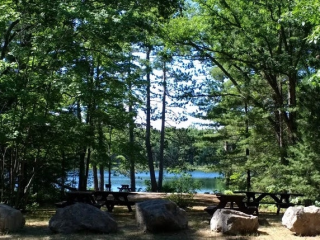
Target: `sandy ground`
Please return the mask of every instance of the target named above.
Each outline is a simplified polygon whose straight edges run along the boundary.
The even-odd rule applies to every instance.
[[[0,235],[0,239],[14,239],[29,240],[33,239],[50,240],[71,240],[75,239],[88,240],[112,239],[113,240],[134,240],[138,239],[145,240],[186,240],[193,239],[206,240],[213,239],[220,240],[224,239],[229,240],[307,240],[320,240],[320,237],[305,237],[297,236],[293,233],[284,227],[281,223],[283,212],[279,215],[274,212],[266,212],[260,211],[259,220],[259,231],[251,235],[244,235],[230,236],[215,232],[210,230],[210,215],[203,210],[208,206],[213,205],[219,201],[213,194],[196,194],[192,205],[186,209],[188,220],[188,229],[182,231],[162,233],[157,234],[142,232],[137,226],[135,218],[135,207],[133,207],[133,212],[129,212],[125,206],[115,206],[114,210],[111,214],[117,222],[119,230],[117,233],[111,234],[80,233],[67,235],[59,234],[55,234],[50,231],[48,227],[48,222],[55,212],[55,208],[39,210],[44,212],[42,218],[38,211],[35,217],[30,214],[26,214],[26,224],[23,230],[16,233]],[[152,199],[166,198],[169,194],[159,193],[145,193],[139,192],[131,197],[133,201],[142,201]]]
[[[213,205],[219,201],[214,194],[195,194],[193,200],[193,205],[198,206],[208,206]],[[130,199],[137,201],[142,201],[150,199],[166,198],[171,194],[165,193],[152,193],[142,192],[138,192]]]

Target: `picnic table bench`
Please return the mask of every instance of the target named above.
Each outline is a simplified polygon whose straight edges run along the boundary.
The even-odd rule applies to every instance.
[[[218,205],[214,206],[210,206],[204,209],[205,211],[211,215],[218,209],[226,208],[229,209],[237,210],[245,213],[250,214],[256,213],[258,216],[258,208],[254,206],[247,206],[244,201],[244,200],[246,196],[244,195],[233,195],[217,194],[216,196],[219,200],[219,201]]]
[[[94,206],[98,208],[101,208],[101,204],[99,204],[96,200],[94,196],[94,192],[92,191],[69,191],[71,192],[66,192],[66,197],[67,197],[65,201],[62,201],[54,204],[58,207],[63,207],[71,205],[77,202],[80,202],[89,204]]]
[[[131,206],[136,204],[135,203],[135,202],[129,200],[128,196],[132,196],[136,193],[128,192],[122,192],[102,191],[95,191],[94,193],[95,199],[96,197],[97,202],[103,206],[104,205],[106,206],[109,212],[113,212],[112,211],[115,205],[118,205],[127,206],[129,212],[132,212],[132,210]]]
[[[280,212],[280,208],[287,208],[291,206],[292,206],[296,205],[290,201],[292,196],[293,197],[300,196],[304,196],[303,194],[297,193],[270,193],[264,192],[244,191],[233,191],[236,193],[242,193],[246,194],[246,204],[249,205],[259,207],[260,204],[272,204],[276,205],[277,209],[277,216]],[[273,201],[271,202],[267,202],[261,201],[267,196],[271,197]]]
[[[67,200],[56,203],[55,202],[56,207],[63,207],[68,206],[77,202],[80,202],[89,204],[94,206],[98,208],[100,208],[105,205],[110,213],[113,209],[115,205],[120,205],[127,206],[129,212],[133,212],[131,206],[136,204],[135,203],[135,202],[129,200],[128,196],[132,196],[137,193],[127,192],[123,192],[101,191],[71,191],[66,193],[67,197]]]

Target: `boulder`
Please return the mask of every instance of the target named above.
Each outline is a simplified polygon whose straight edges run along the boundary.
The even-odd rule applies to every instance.
[[[19,230],[23,228],[25,224],[25,219],[21,211],[15,209],[9,206],[4,204],[0,204],[0,231],[1,233],[8,232],[13,232]]]
[[[143,231],[156,232],[174,231],[188,228],[188,222],[187,218],[186,213],[183,209],[179,208],[175,203],[169,200],[161,199],[155,200],[150,200],[139,203],[136,204],[136,218],[139,228],[143,230]]]
[[[78,232],[81,231],[88,231],[102,233],[107,233],[116,232],[118,228],[116,221],[114,220],[108,212],[101,211],[101,210],[89,204],[81,203],[75,203],[75,204],[62,208],[58,208],[54,216],[50,219],[49,223],[49,227],[52,232],[59,233],[65,233],[65,234]]]
[[[289,207],[285,212],[282,218],[282,224],[287,227],[290,231],[294,232],[298,235],[307,236],[312,236],[319,235],[320,233],[320,208],[315,206],[310,206],[306,207],[300,206],[297,206],[293,207]]]
[[[221,232],[227,234],[242,234],[253,233],[257,232],[259,225],[257,216],[249,215],[242,212],[230,209],[217,209],[214,213],[212,218],[210,222],[210,228],[212,231]]]

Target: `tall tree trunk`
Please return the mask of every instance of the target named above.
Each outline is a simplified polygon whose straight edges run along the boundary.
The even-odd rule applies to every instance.
[[[98,176],[97,179],[97,189],[98,187],[100,191],[103,191],[104,189],[104,165],[103,163],[104,159],[99,159],[100,164],[99,165],[100,179],[98,182]],[[103,148],[104,150],[104,142],[103,144],[104,139],[104,135],[102,127],[102,124],[99,120],[98,127],[98,133],[99,149],[101,152]]]
[[[104,189],[104,167],[100,165],[100,169],[99,167],[100,173],[100,191],[103,191]]]
[[[108,154],[108,183],[111,189],[112,184],[111,186],[111,175],[112,165],[111,150],[112,131],[112,127],[110,125],[109,139]]]
[[[65,175],[66,169],[65,171],[66,160],[65,153],[62,149],[61,155],[62,155],[61,171],[61,187],[60,194],[62,200],[63,198],[65,189],[64,185],[65,186],[66,177]]]
[[[289,113],[289,124],[290,140],[292,144],[295,144],[296,142],[297,127],[296,118],[296,109],[295,111],[296,103],[296,86],[297,78],[295,74],[291,74],[293,75],[289,77],[288,96]]]
[[[94,188],[95,191],[102,189],[101,188],[99,189],[98,173],[97,165],[95,164],[93,164],[92,168],[93,172]]]
[[[86,147],[81,146],[79,149],[79,176],[78,189],[84,191],[86,190],[86,185],[85,168],[85,163]],[[80,101],[77,101],[77,116],[80,123],[82,120],[81,114],[81,110]]]
[[[155,192],[159,189],[157,189],[157,185],[153,160],[151,142],[151,93],[150,89],[151,85],[150,73],[151,75],[150,62],[150,55],[152,50],[153,49],[149,46],[147,50],[146,61],[147,59],[147,76],[146,74],[147,82],[147,100],[146,121],[146,144],[148,163],[150,176],[151,186],[151,191]]]
[[[249,128],[248,111],[248,105],[246,100],[245,103],[245,118],[246,116],[245,123],[245,134],[246,140],[249,136]],[[247,169],[247,177],[246,181],[247,185],[247,191],[250,191],[251,187],[251,176],[250,169]],[[249,155],[249,149],[250,148],[246,147],[246,159],[248,159]]]
[[[132,116],[129,123],[129,143],[131,147],[131,150],[134,145],[135,141],[134,136],[134,128],[135,128],[133,116],[134,116],[134,103],[132,97],[130,97],[129,100],[129,115]],[[132,155],[128,155],[130,167],[130,176],[131,190],[134,191],[136,190],[135,168],[135,161],[136,157],[135,154],[130,154]],[[129,88],[129,95],[132,96],[133,94],[132,86],[132,82],[130,79],[128,84]],[[132,75],[131,74],[131,64],[129,64],[128,76]]]
[[[78,189],[81,191],[85,191],[86,189],[86,184],[85,167],[85,162],[86,148],[82,148],[80,151],[79,158],[79,178]]]
[[[85,180],[85,184],[87,188],[87,183],[89,175],[89,170],[91,158],[91,148],[88,148],[87,151],[86,166]]]
[[[283,115],[287,114],[281,109],[284,109],[283,102],[283,96],[282,83],[280,79],[279,82],[279,89],[282,102],[277,102],[276,105],[276,107],[277,105],[279,110],[275,110],[276,112],[275,114],[278,124],[279,147],[280,151],[280,160],[281,164],[287,165],[288,164],[287,155],[287,147],[288,145],[286,141],[285,140],[284,132],[285,132],[284,128],[285,120],[286,116]]]
[[[160,144],[159,164],[159,173],[158,186],[158,190],[161,191],[162,189],[163,178],[164,158],[164,146],[165,134],[165,130],[166,104],[167,83],[166,78],[166,64],[164,61],[163,66],[163,90],[162,109],[161,127]]]
[[[135,156],[131,156],[133,155],[129,156],[130,166],[130,177],[131,187],[132,191],[135,191],[136,187],[135,174]],[[129,124],[129,138],[130,146],[134,146],[134,124],[132,120]],[[132,103],[130,101],[129,109],[129,113],[132,113],[133,111],[132,107]]]

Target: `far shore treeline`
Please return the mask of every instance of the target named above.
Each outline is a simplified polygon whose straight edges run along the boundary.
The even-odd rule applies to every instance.
[[[320,43],[320,21],[319,14],[320,2],[308,0],[259,1],[181,0],[119,0],[115,1],[95,0],[54,0],[4,0],[0,5],[0,202],[22,209],[31,204],[43,204],[62,200],[69,189],[87,190],[89,169],[93,172],[92,185],[94,190],[104,190],[111,172],[115,170],[130,177],[130,188],[137,190],[135,172],[148,171],[147,191],[162,192],[169,189],[164,180],[164,171],[182,173],[197,170],[222,174],[226,190],[247,190],[277,192],[284,191],[301,193],[313,201],[320,201]],[[207,123],[183,128],[179,127],[191,116]],[[68,173],[75,170],[79,176],[77,186],[71,186],[67,181]],[[199,187],[185,174],[186,186]],[[159,129],[153,126],[156,119],[160,124]]]

